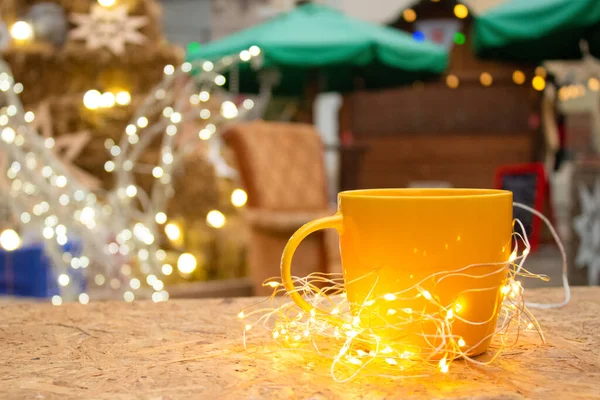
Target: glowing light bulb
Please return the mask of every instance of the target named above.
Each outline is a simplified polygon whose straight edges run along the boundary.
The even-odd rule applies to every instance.
[[[524,73],[523,72],[519,70],[515,70],[512,75],[512,80],[513,78],[514,83],[520,85],[524,83],[526,78]]]
[[[236,207],[240,207],[244,206],[247,202],[248,198],[247,193],[242,189],[235,189],[232,193],[231,197],[231,201],[234,206]]]
[[[397,361],[393,358],[386,358],[385,361],[390,365],[395,365],[393,366],[397,365]]]
[[[98,3],[103,7],[111,7],[116,4],[116,0],[98,0]]]
[[[184,253],[179,256],[177,263],[177,267],[179,271],[183,274],[190,274],[196,269],[197,265],[197,260],[192,254],[188,253]]]
[[[215,84],[217,84],[219,86],[223,86],[226,82],[226,80],[224,76],[220,75],[219,74],[216,78],[215,76]]]
[[[4,127],[6,128],[3,128],[0,134],[1,139],[7,143],[12,143],[16,137],[16,133],[13,128],[9,127]]]
[[[209,100],[210,98],[210,93],[206,91],[203,91],[199,93],[199,100],[203,102],[205,102]]]
[[[456,89],[459,85],[459,78],[455,75],[451,74],[446,77],[446,83],[448,87],[452,89]]]
[[[454,7],[454,13],[457,18],[462,19],[463,19],[467,17],[469,13],[468,9],[465,5],[461,4],[456,4]]]
[[[105,162],[104,167],[105,171],[110,172],[114,171],[115,167],[115,165],[113,161],[109,160]]]
[[[103,275],[99,274],[97,274],[94,279],[94,283],[95,281],[96,285],[101,286],[105,283],[105,277]]]
[[[202,119],[206,119],[210,118],[211,114],[210,110],[206,109],[202,109],[200,112],[200,116]]]
[[[140,128],[144,128],[148,126],[148,119],[145,117],[141,117],[137,119],[137,124]]]
[[[175,67],[172,65],[166,65],[164,68],[164,74],[168,75],[172,75],[175,71]]]
[[[62,286],[67,286],[70,282],[70,278],[69,276],[65,274],[61,274],[58,278],[58,283]]]
[[[258,56],[261,52],[261,50],[258,46],[254,45],[250,47],[249,50],[250,55],[254,57]]]
[[[454,314],[453,315],[453,310],[451,309],[449,309],[446,314],[446,319],[449,320],[453,318]]]
[[[214,66],[214,64],[213,63],[209,61],[205,61],[202,66],[202,69],[203,67],[204,71],[209,72],[213,70]]]
[[[480,76],[480,81],[482,85],[487,87],[491,86],[493,82],[493,78],[491,74],[487,72],[483,72]]]
[[[532,80],[532,84],[533,88],[537,91],[543,91],[546,86],[546,80],[541,76],[535,76]]]
[[[54,295],[51,300],[51,301],[54,306],[58,306],[62,305],[62,297],[58,295]]]
[[[130,105],[131,101],[131,96],[129,92],[127,91],[121,91],[116,94],[116,103],[122,106]]]
[[[165,275],[167,276],[172,274],[173,270],[173,267],[169,264],[164,264],[161,268],[161,272]]]
[[[431,300],[432,298],[432,296],[429,291],[425,290],[423,290],[422,293],[423,297],[427,299],[427,300]]]
[[[78,297],[79,302],[84,305],[89,303],[89,295],[86,293],[81,293]]]
[[[139,289],[141,285],[141,283],[138,278],[134,278],[130,280],[130,287],[135,290]]]
[[[155,216],[155,221],[160,224],[164,224],[167,220],[167,215],[163,212],[158,212]]]
[[[99,108],[101,104],[102,100],[102,94],[97,90],[90,90],[85,93],[83,100],[84,105],[87,109],[94,110]]]
[[[10,251],[15,250],[20,247],[21,243],[21,239],[17,232],[11,229],[8,229],[1,232],[0,235],[0,244],[5,250]]]
[[[466,343],[463,338],[459,338],[458,342],[456,343],[460,346],[458,347],[463,347],[467,344]]]
[[[226,101],[222,103],[221,108],[221,114],[224,118],[228,119],[232,119],[238,116],[238,111],[237,107],[233,102],[229,101]]]
[[[414,22],[416,20],[417,16],[416,12],[412,9],[411,8],[407,8],[402,12],[402,16],[404,19],[406,21],[410,23]]]
[[[129,185],[125,190],[126,195],[129,197],[135,197],[137,194],[137,190],[136,186],[132,185]]]
[[[157,179],[163,176],[163,170],[161,167],[157,166],[153,168],[152,173],[153,177],[157,178]]]
[[[125,301],[130,303],[134,301],[135,297],[134,293],[130,291],[126,291],[123,296]]]
[[[248,50],[244,50],[240,52],[239,56],[241,60],[245,62],[250,60],[251,59],[251,55],[249,51]]]
[[[250,99],[247,99],[243,101],[243,107],[248,110],[252,109],[254,106],[254,101]]]
[[[600,81],[596,78],[592,78],[594,77],[590,78],[589,77],[588,84],[589,89],[596,92],[600,90]]]
[[[391,301],[396,300],[396,296],[395,295],[391,293],[388,293],[384,295],[384,299],[388,301]]]
[[[179,227],[173,223],[170,223],[165,226],[165,233],[170,240],[173,241],[179,240],[181,236],[181,232]]]
[[[220,211],[216,210],[211,210],[207,215],[206,220],[209,226],[213,227],[214,228],[220,228],[224,226],[226,222],[226,218],[225,217]]]
[[[33,38],[34,32],[32,26],[28,22],[22,21],[18,21],[11,26],[10,33],[14,40],[24,41],[29,40]]]
[[[100,103],[100,107],[106,108],[110,108],[114,106],[116,102],[116,99],[114,94],[110,92],[106,92],[101,95]]]
[[[271,281],[266,284],[272,288],[277,288],[280,284],[277,282],[275,281]]]

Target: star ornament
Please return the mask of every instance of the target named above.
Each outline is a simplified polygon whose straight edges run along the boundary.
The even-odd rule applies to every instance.
[[[583,184],[579,188],[579,193],[581,210],[581,214],[574,219],[574,228],[580,239],[580,243],[575,263],[579,268],[588,267],[588,279],[590,285],[596,285],[600,283],[600,179],[595,184],[593,190],[588,190]]]
[[[47,101],[43,101],[37,108],[35,114],[35,118],[31,123],[31,127],[37,131],[42,137],[54,139],[54,143],[53,150],[56,155],[69,170],[74,177],[85,187],[91,190],[96,190],[100,188],[101,184],[100,180],[84,170],[75,165],[75,160],[91,140],[93,135],[88,131],[82,131],[64,134],[58,137],[54,137],[52,125],[52,116],[50,110],[50,106]]]
[[[89,14],[81,14],[75,13],[71,14],[70,20],[78,26],[69,32],[69,38],[72,40],[85,40],[89,50],[96,50],[102,48],[107,48],[116,55],[122,55],[125,51],[125,47],[128,43],[140,45],[146,42],[146,37],[137,30],[148,23],[148,18],[144,16],[128,16],[126,6],[119,6],[114,8],[108,9],[97,4],[93,5]]]

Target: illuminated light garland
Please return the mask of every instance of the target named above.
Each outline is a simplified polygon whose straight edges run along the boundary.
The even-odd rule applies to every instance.
[[[314,308],[308,314],[291,301],[282,284],[272,279],[263,284],[275,290],[269,299],[241,311],[238,315],[244,326],[243,340],[246,348],[250,339],[262,340],[261,344],[268,344],[268,335],[279,350],[315,355],[319,359],[329,363],[330,374],[335,381],[344,382],[359,376],[377,376],[397,379],[429,375],[434,372],[447,373],[455,360],[460,359],[467,363],[482,365],[490,364],[508,348],[516,343],[522,330],[536,332],[545,344],[545,338],[540,326],[528,308],[524,296],[524,290],[518,278],[535,278],[547,281],[549,277],[528,272],[523,266],[531,248],[526,236],[513,232],[514,249],[508,262],[472,264],[459,269],[434,273],[411,286],[378,298],[367,297],[363,304],[350,304],[347,298],[342,274],[313,273],[306,277],[294,277],[295,287]],[[443,303],[437,298],[435,289],[443,280],[454,277],[477,279],[495,277],[504,277],[502,284],[487,288],[468,289],[454,293],[452,301]],[[499,306],[489,315],[473,320],[468,319],[468,304],[462,300],[472,292],[488,292],[494,293]],[[469,343],[452,329],[457,322],[468,328],[483,325],[497,318],[496,328],[476,343]],[[563,246],[549,221],[542,215],[526,206],[514,204],[541,217],[550,228],[563,256],[563,280],[566,296],[563,303],[546,305],[533,304],[529,306],[546,308],[563,306],[569,301],[570,293],[566,276],[566,257]],[[483,342],[491,341],[485,361],[477,359],[472,355]],[[371,323],[377,318],[387,322],[383,329]],[[423,325],[435,326],[435,335],[424,329]],[[519,256],[519,241],[525,246]],[[515,219],[517,225],[523,230],[521,222]],[[492,267],[482,271],[481,266]],[[412,304],[412,308],[401,305]],[[389,308],[380,306],[387,303]]]
[[[8,185],[10,199],[9,203],[16,221],[27,225],[30,232],[37,232],[45,244],[45,250],[50,259],[61,294],[52,297],[52,304],[61,305],[65,301],[77,301],[86,305],[90,300],[89,293],[81,293],[80,280],[92,275],[96,285],[109,287],[119,292],[125,301],[151,296],[153,301],[166,301],[169,297],[162,281],[156,280],[146,286],[148,276],[170,275],[174,268],[164,263],[164,251],[159,248],[159,224],[166,222],[160,210],[167,210],[166,201],[174,195],[171,176],[187,152],[194,147],[191,142],[195,137],[175,142],[173,138],[179,125],[185,121],[197,118],[198,111],[190,108],[192,94],[197,93],[199,102],[207,101],[215,87],[225,83],[224,74],[234,59],[232,55],[215,63],[204,61],[185,64],[177,69],[173,66],[164,67],[165,76],[135,113],[117,146],[110,138],[105,144],[113,158],[104,164],[105,171],[117,174],[116,185],[112,191],[99,193],[99,198],[74,177],[53,151],[54,139],[42,137],[30,124],[35,118],[33,113],[25,111],[17,95],[22,89],[22,85],[14,82],[8,63],[0,60],[0,90],[7,106],[0,110],[0,145],[9,161],[4,172],[11,181]],[[226,119],[218,114],[205,123],[211,133],[209,159],[220,176],[235,176],[235,170],[227,165],[221,155],[220,130]],[[93,91],[86,94],[84,100],[91,109],[105,105],[130,102],[130,95],[123,92],[108,95]],[[161,134],[163,139],[162,153],[158,165],[147,167],[138,165],[138,158],[156,136]],[[244,107],[237,110],[236,120],[260,111],[270,97],[271,79],[258,99],[259,107],[255,107],[253,102],[245,102]],[[156,179],[151,193],[147,194],[136,185],[134,174],[146,171]],[[63,247],[73,240],[81,247],[81,254],[76,257]],[[171,106],[172,112],[168,120],[158,118],[158,122],[153,118]],[[141,274],[139,289],[136,281],[131,282],[132,267]],[[131,267],[123,268],[123,256],[133,255]],[[252,47],[243,58],[251,58],[261,50]],[[186,270],[191,269],[191,259],[183,258],[182,268]],[[201,67],[204,72],[189,77],[189,72]],[[216,227],[224,223],[224,218],[211,219]],[[175,86],[176,80],[186,82],[183,88]],[[75,269],[83,269],[83,274],[72,274]],[[6,240],[8,248],[16,240]],[[234,108],[228,107],[229,116]]]

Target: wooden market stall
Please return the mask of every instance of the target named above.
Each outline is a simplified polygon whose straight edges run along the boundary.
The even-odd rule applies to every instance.
[[[470,30],[473,19],[467,7],[453,0],[438,2],[423,0],[405,9],[392,25],[397,28],[412,33],[415,40],[429,39],[451,48],[450,66],[446,74],[434,81],[416,82],[411,86],[373,92],[362,91],[346,94],[340,114],[340,133],[352,132],[353,143],[368,146],[358,178],[358,187],[401,187],[441,181],[456,187],[493,187],[495,169],[501,165],[533,161],[541,156],[542,138],[539,127],[539,114],[540,92],[532,88],[532,79],[538,74],[537,85],[539,90],[543,90],[545,71],[525,65],[504,64],[477,59],[471,48]]]

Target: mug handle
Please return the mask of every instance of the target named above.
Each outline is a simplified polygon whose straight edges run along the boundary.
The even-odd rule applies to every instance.
[[[302,241],[309,235],[314,232],[322,229],[333,228],[339,232],[341,230],[342,214],[338,212],[332,216],[321,218],[308,222],[297,230],[290,238],[284,249],[281,262],[281,275],[283,284],[288,294],[297,305],[309,314],[312,310],[328,317],[333,320],[334,318],[324,311],[314,307],[301,296],[296,289],[292,280],[291,269],[291,264],[294,253]]]

